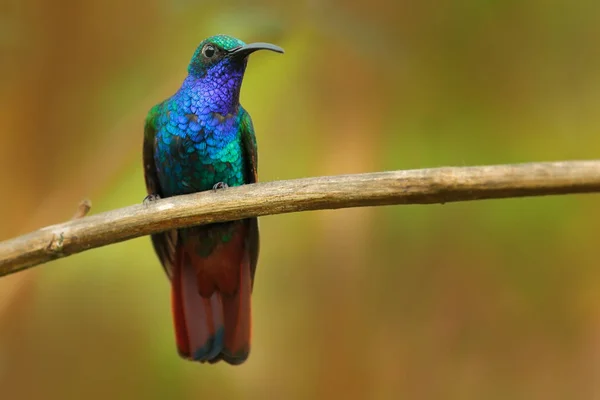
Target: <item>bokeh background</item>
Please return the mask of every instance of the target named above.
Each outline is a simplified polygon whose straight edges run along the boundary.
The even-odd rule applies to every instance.
[[[242,103],[251,113],[259,137],[260,180],[426,167],[597,158],[600,153],[600,1],[590,0],[341,1],[148,1],[2,0],[0,7],[0,240],[70,218],[82,198],[91,198],[94,213],[141,202],[145,194],[141,164],[142,127],[148,109],[177,90],[195,47],[204,37],[217,33],[233,34],[247,41],[270,41],[286,48],[284,57],[264,52],[251,57],[242,92]],[[0,397],[4,399],[547,399],[600,399],[600,198],[594,194],[421,206],[403,206],[313,212],[261,218],[262,248],[254,295],[254,337],[251,359],[241,367],[199,365],[179,360],[175,350],[170,311],[169,287],[147,237],[93,250],[0,280]]]

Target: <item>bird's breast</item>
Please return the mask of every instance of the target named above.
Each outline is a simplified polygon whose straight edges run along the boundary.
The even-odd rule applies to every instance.
[[[236,118],[224,118],[219,115],[204,115],[189,114],[181,117],[171,115],[157,131],[155,151],[155,159],[160,184],[163,191],[166,196],[190,193],[212,189],[215,184],[223,182],[230,186],[239,186],[245,182],[242,149],[238,126],[235,122]]]

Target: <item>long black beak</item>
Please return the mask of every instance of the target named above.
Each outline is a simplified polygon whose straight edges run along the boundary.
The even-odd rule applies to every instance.
[[[229,52],[229,56],[236,58],[241,59],[256,51],[261,50],[268,50],[279,53],[284,53],[283,49],[275,45],[267,43],[257,42],[258,43],[253,43],[245,45],[232,50]]]

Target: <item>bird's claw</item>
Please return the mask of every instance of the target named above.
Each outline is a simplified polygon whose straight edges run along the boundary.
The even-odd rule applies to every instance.
[[[143,203],[144,205],[148,205],[152,202],[160,199],[160,196],[157,194],[149,194],[144,198]]]
[[[213,187],[213,191],[216,191],[220,189],[225,189],[229,187],[229,185],[227,183],[223,182],[217,182]]]

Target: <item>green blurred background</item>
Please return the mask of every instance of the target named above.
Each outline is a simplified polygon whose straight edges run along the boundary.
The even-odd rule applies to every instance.
[[[241,99],[251,114],[258,134],[261,181],[321,175],[442,166],[597,158],[600,153],[600,1],[568,0],[344,1],[149,1],[3,0],[0,5],[0,179],[2,183],[0,240],[70,218],[81,198],[90,197],[94,213],[141,202],[145,194],[141,164],[142,127],[148,109],[177,90],[195,47],[204,37],[218,33],[234,34],[246,41],[270,41],[286,48],[284,57],[262,52],[251,57]],[[0,399],[302,399],[311,398],[404,399],[600,399],[600,339],[599,198],[593,194],[421,206],[382,207],[261,217],[262,246],[255,290],[253,348],[249,361],[241,367],[209,366],[182,361],[176,354],[170,314],[169,287],[147,237],[87,252],[0,280]]]

